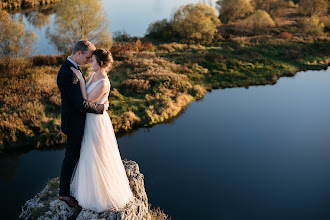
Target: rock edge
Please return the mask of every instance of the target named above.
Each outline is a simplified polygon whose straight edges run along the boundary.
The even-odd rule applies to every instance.
[[[30,219],[47,220],[72,219],[83,220],[87,219],[126,220],[151,220],[151,216],[148,204],[148,200],[144,185],[144,175],[140,173],[138,164],[134,161],[123,160],[123,162],[127,176],[129,180],[130,186],[134,196],[134,201],[130,202],[123,208],[119,210],[111,210],[99,213],[79,207],[73,208],[69,206],[64,202],[58,199],[59,178],[56,178],[49,180],[45,188],[33,198],[29,200],[23,205],[21,214],[19,215],[19,219]]]

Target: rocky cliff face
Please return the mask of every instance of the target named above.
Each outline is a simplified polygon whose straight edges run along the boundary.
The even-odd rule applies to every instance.
[[[82,220],[86,219],[129,220],[150,220],[151,218],[150,211],[148,207],[148,199],[145,191],[144,182],[144,176],[140,173],[138,164],[133,161],[125,161],[123,162],[130,184],[131,189],[135,197],[134,201],[126,205],[123,209],[116,211],[111,211],[111,210],[101,213],[99,213],[79,207],[75,208],[72,208],[62,201],[58,199],[59,179],[57,178],[49,181],[44,189],[33,198],[27,201],[22,208],[22,212],[19,217],[21,219],[55,220],[62,219],[75,219]]]

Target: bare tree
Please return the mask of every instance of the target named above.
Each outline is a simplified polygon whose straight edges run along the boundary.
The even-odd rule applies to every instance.
[[[112,42],[110,28],[110,23],[107,14],[99,0],[68,0],[60,2],[56,7],[56,12],[55,23],[53,29],[47,28],[47,35],[52,43],[56,45],[59,52],[70,52],[76,42],[82,39],[87,39],[99,47],[111,48]]]

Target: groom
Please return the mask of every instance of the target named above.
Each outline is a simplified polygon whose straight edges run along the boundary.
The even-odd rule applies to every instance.
[[[62,120],[61,127],[62,132],[67,135],[67,138],[65,156],[62,165],[60,180],[60,184],[59,199],[66,202],[70,206],[74,207],[78,206],[78,202],[74,197],[70,196],[70,183],[73,171],[80,156],[80,151],[86,117],[86,113],[102,114],[108,107],[109,103],[99,104],[89,102],[83,99],[78,78],[75,75],[69,67],[73,67],[80,70],[79,66],[88,63],[91,58],[93,53],[96,48],[92,43],[86,40],[83,40],[76,43],[73,50],[72,55],[68,57],[60,68],[57,78],[57,84],[61,93],[62,108],[61,117]]]

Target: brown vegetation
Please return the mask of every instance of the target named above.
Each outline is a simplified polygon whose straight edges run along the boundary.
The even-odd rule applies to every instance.
[[[262,33],[265,34],[267,33],[267,29],[268,29],[275,26],[275,24],[273,20],[267,12],[259,9],[252,14],[252,15],[245,19],[241,20],[236,23],[235,28],[236,33],[240,33],[253,34],[253,35]]]
[[[22,8],[29,8],[37,6],[42,6],[47,5],[54,4],[63,0],[37,0],[39,1],[31,0],[3,0],[1,1],[0,2],[0,9],[10,9],[12,10]]]
[[[315,16],[321,16],[326,14],[328,10],[329,3],[328,0],[302,0],[299,2],[299,6],[298,8],[300,13],[304,14],[302,15]]]
[[[156,208],[152,208],[151,210],[151,206],[149,203],[149,208],[151,216],[151,220],[171,220],[171,219],[168,215],[164,213],[164,210],[162,210],[158,207]]]
[[[63,143],[64,139],[64,135],[60,132],[60,98],[55,79],[57,74],[57,68],[51,67],[34,67],[30,64],[22,71],[13,70],[17,73],[13,75],[10,68],[6,72],[2,72],[0,80],[0,95],[1,99],[0,106],[0,110],[1,114],[0,119],[0,145],[7,145],[14,142],[27,145],[27,144],[44,145],[49,146],[58,143]],[[4,62],[2,65],[6,65]]]

